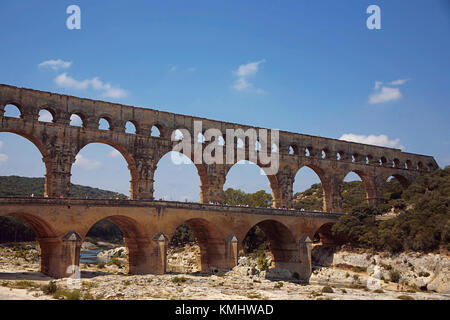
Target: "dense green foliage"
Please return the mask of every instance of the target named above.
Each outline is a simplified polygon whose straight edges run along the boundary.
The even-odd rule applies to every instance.
[[[357,246],[397,252],[406,250],[423,251],[432,251],[441,248],[450,249],[450,165],[442,170],[438,170],[428,175],[418,177],[405,191],[392,185],[396,182],[391,182],[386,189],[386,203],[376,208],[372,208],[365,205],[353,208],[351,212],[340,219],[332,228],[333,234],[339,236],[345,236],[350,243]],[[378,220],[377,216],[393,209],[397,212],[397,216],[387,220]]]
[[[272,204],[272,196],[263,190],[258,191],[254,193],[246,193],[237,188],[237,190],[230,188],[224,191],[224,203],[231,205],[246,205],[254,207],[270,207]]]
[[[183,225],[178,226],[170,240],[170,245],[173,246],[182,246],[188,243],[194,243],[195,241],[195,236],[193,232],[189,227],[189,226],[185,224],[181,224]]]

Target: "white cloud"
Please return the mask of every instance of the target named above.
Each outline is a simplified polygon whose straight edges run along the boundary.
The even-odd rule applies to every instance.
[[[2,148],[4,144],[3,141],[0,141],[0,150]]]
[[[77,156],[76,154],[74,166],[77,166],[85,170],[91,171],[89,170],[94,170],[101,166],[103,164],[99,161],[95,160],[91,160],[87,158],[86,158],[80,154],[78,154]]]
[[[399,79],[394,81],[393,81],[389,84],[394,85],[402,85],[408,81],[410,79]]]
[[[108,155],[110,157],[116,158],[117,157],[121,156],[121,154],[118,150],[114,149],[115,150],[110,151]]]
[[[70,67],[72,63],[71,61],[64,61],[60,59],[56,59],[58,60],[51,60],[45,61],[41,63],[38,65],[40,68],[49,67],[54,70],[62,69],[66,69]]]
[[[177,67],[177,65],[176,67],[175,65],[171,67],[169,71],[172,72],[176,71]]]
[[[247,64],[238,66],[240,67],[235,72],[235,74],[240,77],[245,77],[256,74],[258,72],[260,64],[265,62],[265,59],[260,60],[255,62],[251,62]]]
[[[399,88],[394,88],[386,86],[382,86],[383,82],[381,81],[375,81],[374,91],[369,97],[369,103],[372,104],[384,103],[385,102],[397,100],[403,97],[401,92]],[[399,86],[404,84],[410,79],[399,79],[388,83],[388,85],[395,86]]]
[[[101,96],[107,98],[122,98],[127,96],[127,92],[125,90],[118,87],[113,87],[108,83],[104,83],[97,77],[80,81],[73,78],[67,75],[67,73],[62,73],[53,80],[60,87],[67,88],[71,88],[80,90],[84,90],[92,87],[94,90],[103,91]]]
[[[258,88],[254,89],[253,84],[248,81],[247,77],[255,75],[258,72],[260,64],[264,63],[267,60],[263,59],[258,61],[248,63],[244,65],[240,65],[237,70],[232,72],[239,78],[234,82],[232,87],[238,91],[248,91],[258,93],[264,93],[264,90]]]
[[[404,150],[405,148],[404,146],[400,144],[400,139],[389,139],[387,135],[382,134],[377,136],[378,135],[372,135],[364,136],[366,135],[348,134],[344,134],[338,139],[342,140],[360,143],[372,145],[383,146],[385,147],[396,148]]]
[[[381,89],[369,96],[369,103],[372,104],[384,103],[385,102],[397,100],[402,98],[402,94],[398,88],[392,88],[383,86]]]

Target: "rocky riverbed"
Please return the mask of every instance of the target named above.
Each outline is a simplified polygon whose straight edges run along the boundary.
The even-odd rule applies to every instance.
[[[198,246],[189,245],[184,248],[171,248],[168,253],[168,275],[125,275],[126,257],[125,247],[111,248],[103,245],[104,250],[99,253],[99,258],[104,259],[103,264],[81,264],[81,280],[63,279],[54,280],[52,290],[48,287],[52,279],[38,272],[38,249],[35,244],[24,244],[19,246],[0,246],[0,299],[50,299],[54,298],[79,299],[224,299],[228,300],[253,299],[287,299],[292,300],[315,299],[369,299],[373,300],[396,299],[450,299],[450,260],[448,256],[435,254],[404,253],[397,255],[385,253],[372,253],[367,251],[317,246],[313,250],[313,272],[309,284],[299,283],[285,270],[259,270],[256,257],[240,257],[238,265],[230,271],[213,274],[197,272],[197,265],[199,250]],[[85,245],[84,248],[94,249],[94,246]],[[267,266],[271,265],[269,254]]]

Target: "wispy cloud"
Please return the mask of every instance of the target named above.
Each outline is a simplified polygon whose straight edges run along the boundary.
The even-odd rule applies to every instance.
[[[193,72],[197,70],[197,67],[190,67],[186,70],[188,70],[188,72]]]
[[[232,87],[238,91],[245,91],[259,93],[264,93],[264,90],[258,88],[254,88],[253,84],[249,82],[247,78],[256,74],[259,70],[260,65],[267,60],[263,59],[258,61],[252,62],[239,66],[237,70],[232,72],[238,77],[235,81]]]
[[[175,65],[173,66],[171,66],[169,70],[171,72],[173,72],[177,70],[177,66]]]
[[[101,96],[107,98],[122,98],[127,96],[127,92],[123,89],[119,87],[112,87],[109,83],[105,83],[101,81],[98,77],[91,79],[81,80],[77,80],[71,77],[66,73],[62,73],[54,79],[54,82],[60,87],[73,89],[84,90],[90,87],[95,90],[102,91]]]
[[[402,85],[408,81],[410,79],[400,79],[390,82],[391,85]]]
[[[406,148],[400,144],[400,139],[391,139],[386,135],[383,134],[379,135],[359,135],[349,133],[351,134],[344,134],[338,139],[342,140],[360,143],[372,145],[383,146],[385,147],[396,148],[404,150]]]
[[[8,160],[8,155],[4,153],[0,153],[0,165],[4,163]],[[4,144],[3,141],[0,141],[0,149],[2,149]]]
[[[382,81],[376,81],[375,84],[373,93],[369,97],[369,104],[376,104],[388,102],[397,100],[402,98],[403,96],[399,88],[384,86]],[[404,84],[410,79],[399,79],[388,83],[387,85],[394,86],[399,86]]]
[[[38,65],[38,67],[43,68],[49,67],[50,68],[54,70],[65,69],[69,68],[72,64],[72,62],[70,61],[64,61],[60,59],[56,59],[58,60],[48,60],[43,62]]]
[[[101,166],[102,164],[100,161],[94,160],[89,159],[80,154],[78,154],[77,156],[76,154],[74,166],[77,166],[85,170],[89,171],[94,170]]]

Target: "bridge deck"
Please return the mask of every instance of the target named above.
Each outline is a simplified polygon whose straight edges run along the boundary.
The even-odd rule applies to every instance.
[[[263,207],[255,207],[215,204],[207,204],[187,202],[152,200],[135,200],[113,199],[89,199],[67,198],[52,198],[30,197],[0,197],[0,205],[41,205],[45,206],[58,205],[76,206],[129,207],[173,208],[180,209],[199,210],[236,212],[244,214],[262,214],[290,216],[309,217],[333,217],[337,218],[345,214],[336,212],[334,213],[319,211],[307,211],[281,208]]]

